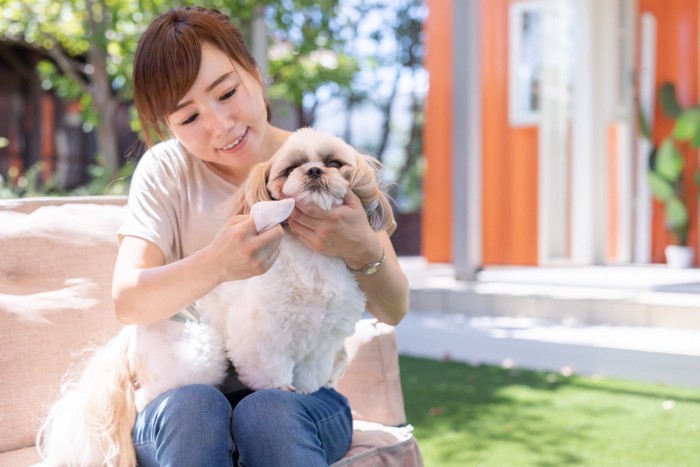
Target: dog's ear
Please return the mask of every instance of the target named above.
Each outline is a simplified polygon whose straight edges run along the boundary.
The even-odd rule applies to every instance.
[[[360,199],[366,211],[370,225],[375,231],[387,230],[391,236],[396,226],[396,224],[388,196],[381,190],[380,173],[382,166],[380,162],[371,156],[358,153],[356,153],[356,169],[350,181],[350,187],[353,191]]]
[[[257,164],[251,170],[241,190],[245,193],[245,201],[246,207],[244,213],[249,213],[252,205],[261,201],[268,201],[272,200],[269,192],[267,188],[272,163],[269,161]]]
[[[271,198],[267,190],[266,185],[270,169],[270,163],[266,162],[257,164],[252,168],[247,178],[232,197],[227,202],[225,208],[228,215],[232,215],[249,214],[252,205],[259,201],[269,201]]]
[[[250,206],[247,206],[245,199],[245,195],[243,187],[240,187],[226,202],[223,207],[225,212],[227,216],[239,215],[248,213],[250,210]]]

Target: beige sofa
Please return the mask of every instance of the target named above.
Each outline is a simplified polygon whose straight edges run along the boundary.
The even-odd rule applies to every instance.
[[[125,198],[94,197],[90,198],[55,198],[0,201],[0,466],[26,466],[41,462],[35,448],[35,434],[48,404],[57,397],[61,378],[68,368],[79,360],[83,348],[100,344],[117,332],[120,326],[113,316],[110,298],[110,285],[116,250],[116,230],[125,215]],[[406,422],[399,376],[396,341],[393,328],[371,320],[364,320],[346,346],[352,361],[338,388],[350,399],[355,421],[355,429],[351,450],[337,465],[368,466],[418,466],[423,464],[417,444]]]

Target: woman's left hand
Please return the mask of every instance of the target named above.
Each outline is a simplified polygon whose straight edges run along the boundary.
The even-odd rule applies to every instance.
[[[378,261],[386,254],[384,265],[378,273],[368,276],[358,274],[354,275],[366,295],[368,311],[381,321],[393,325],[398,324],[408,310],[408,282],[401,269],[387,232],[379,233],[372,230],[365,211],[358,197],[349,190],[341,205],[328,211],[312,206],[296,206],[288,222],[289,228],[294,235],[309,248],[324,255],[341,257],[349,268],[359,270],[372,262]]]
[[[359,198],[349,189],[342,204],[328,211],[309,205],[303,206],[297,205],[290,217],[288,223],[291,232],[303,243],[312,250],[328,256],[342,257],[350,268],[360,268],[372,261],[378,260],[382,254],[382,248],[381,243],[369,224],[366,213]]]

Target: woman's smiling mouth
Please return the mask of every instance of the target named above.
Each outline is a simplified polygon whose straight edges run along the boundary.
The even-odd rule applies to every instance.
[[[236,150],[241,144],[244,141],[248,134],[249,129],[247,127],[246,130],[243,135],[242,135],[231,143],[224,147],[220,148],[220,150],[225,151],[229,151]]]

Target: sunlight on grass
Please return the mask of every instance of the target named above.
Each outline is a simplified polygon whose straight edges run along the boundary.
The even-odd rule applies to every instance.
[[[686,466],[697,465],[700,458],[700,391],[650,384],[510,369],[407,357],[401,357],[401,371],[408,421],[413,425],[427,467],[528,465],[547,466],[578,465],[603,466],[654,466],[659,465]]]

